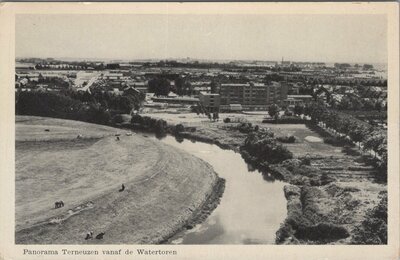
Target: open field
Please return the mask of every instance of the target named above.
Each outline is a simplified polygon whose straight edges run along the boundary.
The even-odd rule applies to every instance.
[[[119,129],[73,121],[47,118],[16,116],[16,202],[16,244],[63,244],[104,243],[108,244],[129,243],[159,243],[179,230],[204,203],[207,197],[211,195],[218,178],[211,167],[203,161],[180,150],[138,134],[127,136],[124,131]],[[106,233],[103,240],[84,240],[85,234],[91,230],[96,234],[102,232]],[[63,200],[65,207],[54,210],[54,202]],[[118,191],[122,183],[127,187],[122,193]],[[121,133],[120,142],[115,139],[115,133]],[[77,135],[84,137],[78,139]]]
[[[340,148],[327,144],[323,143],[323,141],[313,141],[310,137],[320,137],[317,133],[307,127],[303,124],[277,124],[261,123],[267,112],[265,114],[247,115],[248,114],[222,113],[220,115],[220,121],[216,122],[211,122],[205,115],[197,115],[193,113],[170,114],[154,113],[147,113],[142,115],[163,119],[169,124],[175,125],[181,123],[188,126],[196,127],[196,131],[193,135],[205,136],[211,139],[217,140],[223,144],[229,144],[234,147],[242,144],[246,136],[247,135],[236,131],[226,131],[227,126],[241,122],[249,122],[264,128],[268,128],[275,133],[276,136],[281,136],[294,135],[296,138],[296,143],[284,145],[297,157],[302,157],[306,155],[319,157],[324,156],[342,156],[343,154]],[[233,123],[224,123],[222,119],[229,117]]]

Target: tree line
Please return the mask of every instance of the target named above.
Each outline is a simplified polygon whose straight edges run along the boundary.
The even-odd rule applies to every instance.
[[[350,115],[329,109],[324,105],[320,103],[314,103],[303,107],[299,107],[295,108],[295,113],[298,114],[302,113],[311,117],[311,121],[314,123],[320,123],[325,127],[333,130],[339,135],[349,138],[365,151],[373,151],[375,155],[380,157],[379,164],[379,168],[386,171],[387,169],[387,131],[381,129],[373,126]]]
[[[139,109],[142,97],[138,96],[126,95],[121,96],[107,93],[97,93],[93,94],[73,91],[53,92],[48,92],[33,91],[29,92],[16,92],[15,101],[16,114],[23,115],[29,115],[50,117],[67,119],[83,121],[87,122],[107,125],[111,124],[111,120],[114,115],[122,113],[129,113],[133,109]]]

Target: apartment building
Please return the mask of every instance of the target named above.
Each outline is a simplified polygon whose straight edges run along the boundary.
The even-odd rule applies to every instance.
[[[200,92],[199,95],[199,100],[202,107],[206,109],[210,112],[219,112],[220,104],[220,96],[219,94],[215,94],[204,92]]]
[[[280,105],[283,104],[283,100],[287,99],[287,92],[288,88],[286,84],[282,83],[275,82],[271,82],[267,84],[261,83],[257,83],[249,82],[251,83],[239,84],[229,83],[225,84],[221,84],[220,90],[221,102],[221,106],[228,106],[232,104],[241,104],[244,110],[267,110],[271,104],[276,104]]]

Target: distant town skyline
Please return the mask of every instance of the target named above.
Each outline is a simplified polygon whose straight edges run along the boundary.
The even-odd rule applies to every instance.
[[[281,61],[282,57],[286,60],[295,62],[356,63],[387,63],[387,25],[386,17],[382,15],[168,15],[16,15],[16,58],[43,58],[93,60],[147,60],[184,59],[188,57],[194,60],[227,61],[237,60],[250,61]]]

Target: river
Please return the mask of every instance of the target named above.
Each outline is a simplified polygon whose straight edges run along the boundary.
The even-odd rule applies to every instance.
[[[287,213],[286,206],[287,202],[284,196],[283,187],[285,183],[274,179],[272,176],[251,169],[242,158],[240,154],[230,150],[224,150],[215,145],[198,142],[193,142],[185,139],[183,142],[178,142],[173,136],[167,136],[160,141],[181,149],[204,160],[212,166],[219,176],[226,180],[226,186],[220,204],[203,223],[197,225],[192,229],[186,231],[171,242],[173,244],[275,244],[275,234],[281,224],[284,220]]]

